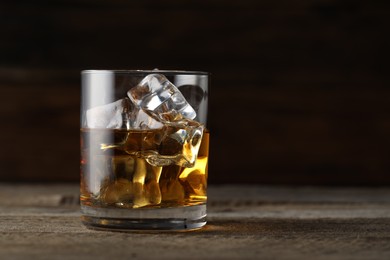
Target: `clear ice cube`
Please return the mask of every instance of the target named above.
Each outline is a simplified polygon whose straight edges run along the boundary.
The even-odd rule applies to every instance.
[[[140,151],[139,155],[145,158],[150,165],[159,166],[165,166],[174,164],[185,167],[193,167],[196,161],[202,138],[203,134],[204,126],[195,121],[189,120],[182,120],[182,121],[173,123],[165,124],[165,130],[164,135],[157,151],[150,150],[146,151]]]
[[[120,206],[130,200],[133,199],[133,185],[129,180],[122,178],[118,179],[113,182],[108,184],[105,188],[105,185],[100,192],[100,199],[104,202],[108,204],[116,204]]]
[[[92,108],[86,111],[86,123],[87,127],[92,128],[107,128],[116,129],[125,128],[129,128],[128,111],[134,106],[127,97],[108,104]]]
[[[150,116],[141,109],[139,109],[135,108],[134,111],[131,112],[130,117],[130,128],[133,129],[158,129],[163,127],[163,124]]]
[[[134,205],[132,206],[135,208],[143,207],[152,204],[159,204],[161,201],[161,192],[158,184],[160,177],[162,169],[161,167],[154,167],[149,164],[142,158],[136,158],[136,168],[133,177],[134,198],[133,201]]]
[[[100,106],[89,109],[86,113],[86,123],[87,127],[92,128],[129,129],[155,129],[162,128],[163,124],[155,119],[133,104],[128,97],[115,101],[115,102]]]
[[[116,129],[120,128],[129,129],[161,129],[161,133],[155,136],[159,138],[152,138],[152,146],[148,146],[143,143],[138,150],[139,145],[135,145],[129,141],[128,136],[119,142],[110,143],[108,142],[101,143],[100,149],[105,150],[115,148],[121,149],[132,155],[145,159],[149,164],[155,167],[159,167],[169,165],[176,165],[184,167],[193,167],[196,161],[203,134],[204,126],[192,119],[196,117],[196,113],[186,100],[182,94],[164,75],[158,74],[150,74],[143,79],[138,85],[128,91],[128,97],[103,106],[95,107],[87,111],[86,116],[87,122],[87,126],[93,128],[111,128]],[[139,206],[145,203],[140,198]],[[146,135],[142,140],[147,141]]]
[[[170,82],[163,74],[149,74],[135,87],[130,89],[127,94],[134,104],[144,110],[153,117],[159,121],[165,123],[180,120],[184,118],[193,119],[196,117],[196,112],[186,100],[182,94],[175,85]]]

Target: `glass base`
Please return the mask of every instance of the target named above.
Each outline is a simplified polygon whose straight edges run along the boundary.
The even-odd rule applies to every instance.
[[[199,205],[186,207],[174,208],[137,209],[96,208],[83,205],[81,207],[82,217],[82,221],[88,228],[121,231],[138,231],[142,230],[149,231],[182,231],[199,229],[206,224],[206,205]]]

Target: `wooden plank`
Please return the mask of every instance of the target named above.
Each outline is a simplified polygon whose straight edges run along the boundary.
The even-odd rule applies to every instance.
[[[208,189],[208,208],[210,217],[217,219],[224,214],[234,213],[235,216],[244,217],[250,212],[258,214],[256,218],[270,217],[277,218],[283,217],[285,211],[285,218],[290,218],[292,213],[300,214],[300,218],[310,217],[325,218],[330,214],[336,219],[339,213],[341,218],[369,218],[390,217],[390,188],[383,188],[323,187],[314,187],[306,186],[296,187],[282,186],[278,187],[250,185],[223,185],[217,186],[211,185]],[[34,184],[0,184],[0,205],[3,209],[0,215],[9,216],[15,213],[29,215],[39,214],[39,211],[29,212],[30,209],[41,208],[41,213],[49,214],[48,209],[54,214],[61,214],[63,209],[77,214],[79,208],[78,202],[79,190],[79,184]],[[321,214],[310,215],[312,210]],[[353,213],[345,216],[346,212]]]
[[[282,220],[264,219],[260,220],[211,222],[204,230],[188,233],[119,233],[92,231],[82,227],[77,217],[30,217],[29,225],[26,225],[26,218],[17,217],[5,219],[1,217],[2,223],[14,223],[16,228],[1,228],[0,247],[0,258],[5,259],[24,259],[28,258],[47,259],[97,259],[120,258],[162,259],[270,259],[388,259],[390,255],[389,240],[388,236],[390,223],[389,219],[383,219],[369,220],[365,219],[343,220]]]
[[[390,212],[390,189],[348,188],[285,187],[249,186],[210,186],[209,222],[206,227],[198,231],[181,233],[157,232],[132,232],[128,233],[97,231],[87,229],[81,224],[77,204],[56,204],[52,199],[35,201],[27,197],[55,198],[55,196],[78,196],[78,185],[18,185],[0,184],[0,259],[24,259],[28,258],[49,259],[103,259],[112,258],[169,259],[255,259],[260,258],[275,259],[388,259],[390,255],[390,215],[383,215]],[[6,199],[20,196],[11,202]]]

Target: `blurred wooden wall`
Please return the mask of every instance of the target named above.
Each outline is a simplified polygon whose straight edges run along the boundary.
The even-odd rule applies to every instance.
[[[390,183],[390,121],[389,32],[390,6],[384,1],[310,0],[214,1],[157,1],[95,0],[19,1],[3,0],[0,4],[0,116],[1,120],[0,181],[77,181],[79,177],[79,127],[80,69],[176,69],[208,71],[212,73],[210,96],[209,126],[212,136],[209,176],[211,183],[342,184],[381,185]]]

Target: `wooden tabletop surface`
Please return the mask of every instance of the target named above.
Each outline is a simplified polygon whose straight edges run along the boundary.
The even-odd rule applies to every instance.
[[[340,187],[336,188],[312,187],[282,187],[229,185],[209,187],[208,216],[208,224],[201,230],[189,232],[120,232],[96,231],[88,229],[81,224],[78,200],[78,184],[2,184],[0,186],[0,259],[111,259],[178,259],[390,259],[390,188],[362,188]]]

